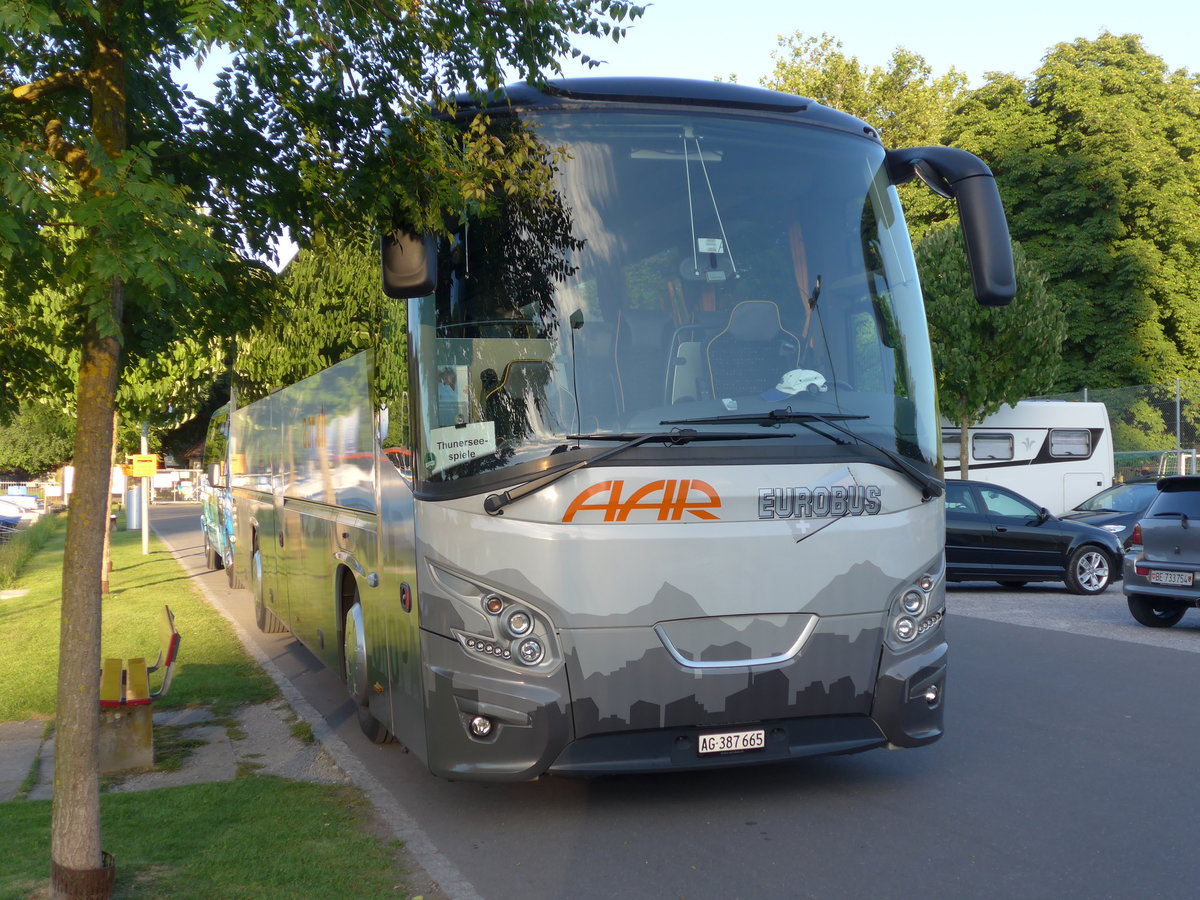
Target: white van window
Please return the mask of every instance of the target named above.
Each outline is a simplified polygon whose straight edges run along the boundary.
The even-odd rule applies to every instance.
[[[1004,433],[985,433],[972,436],[972,457],[977,460],[1010,460],[1014,458],[1014,440],[1012,434]]]
[[[1052,429],[1050,433],[1050,456],[1060,458],[1088,458],[1091,453],[1091,434],[1089,430],[1083,429]]]

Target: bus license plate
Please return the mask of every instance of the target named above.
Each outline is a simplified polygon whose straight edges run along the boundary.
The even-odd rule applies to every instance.
[[[699,739],[699,754],[706,754],[732,752],[761,749],[765,746],[765,733],[764,729],[752,730],[701,735]]]
[[[1151,570],[1148,577],[1150,582],[1156,584],[1178,586],[1191,586],[1193,583],[1193,573],[1189,572],[1171,572],[1167,571]]]

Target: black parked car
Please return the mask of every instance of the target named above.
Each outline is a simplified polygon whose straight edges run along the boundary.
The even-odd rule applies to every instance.
[[[1081,503],[1061,518],[1068,520],[1083,522],[1100,527],[1116,535],[1125,550],[1129,548],[1134,526],[1143,515],[1157,493],[1157,478],[1147,478],[1114,485],[1099,492]]]
[[[946,484],[947,552],[947,577],[950,582],[977,580],[996,581],[1005,587],[1019,587],[1031,581],[1064,581],[1072,593],[1096,594],[1106,589],[1113,580],[1120,578],[1122,549],[1117,536],[1091,525],[1056,518],[1023,496],[1001,486],[983,482],[950,480]]]
[[[1132,544],[1124,559],[1125,592],[1130,612],[1136,621],[1149,627],[1170,627],[1179,621],[1188,609],[1200,605],[1200,476],[1173,476],[1158,480],[1156,496],[1135,528]]]

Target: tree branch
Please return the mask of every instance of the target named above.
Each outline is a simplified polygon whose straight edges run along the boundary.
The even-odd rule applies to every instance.
[[[63,137],[63,126],[60,120],[52,119],[44,126],[47,140],[46,151],[52,158],[64,163],[69,167],[82,186],[86,188],[95,182],[101,173],[93,166],[85,150],[71,143]]]
[[[84,84],[83,73],[76,71],[70,71],[59,73],[12,89],[12,96],[17,100],[28,102],[33,102],[53,94],[72,88],[82,88]]]

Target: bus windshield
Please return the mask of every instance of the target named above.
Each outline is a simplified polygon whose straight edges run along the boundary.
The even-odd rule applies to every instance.
[[[858,135],[756,114],[624,109],[528,113],[510,124],[536,135],[555,165],[554,185],[538,203],[509,203],[490,215],[471,218],[441,246],[436,294],[410,303],[409,332],[416,377],[415,474],[427,485],[460,482],[458,490],[600,455],[618,439],[688,427],[707,435],[738,432],[738,440],[639,444],[637,453],[670,453],[674,462],[716,452],[734,461],[788,460],[861,450],[852,440],[834,441],[803,423],[778,416],[762,436],[789,435],[793,440],[747,440],[745,418],[782,409],[830,417],[926,473],[938,472],[938,429],[924,312],[906,226],[877,141]]]

